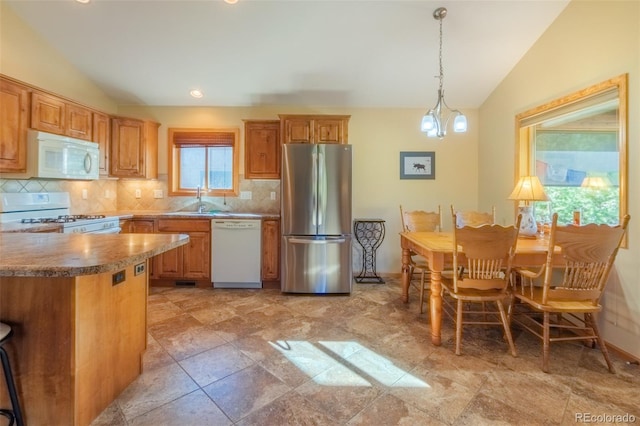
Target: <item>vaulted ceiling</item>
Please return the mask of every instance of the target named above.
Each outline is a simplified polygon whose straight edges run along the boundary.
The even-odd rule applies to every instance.
[[[2,0],[29,26],[119,104],[237,106],[264,105],[305,105],[335,107],[430,107],[435,104],[438,85],[439,22],[431,14],[442,5],[449,10],[443,22],[443,49],[444,87],[448,104],[460,108],[478,108],[566,6],[570,0],[499,1],[364,0],[240,0],[232,6],[221,0],[91,0],[87,5],[70,0]],[[189,91],[197,88],[206,94],[201,100],[190,97]]]

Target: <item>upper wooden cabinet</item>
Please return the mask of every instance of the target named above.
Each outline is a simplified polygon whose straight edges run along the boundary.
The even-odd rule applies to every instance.
[[[92,110],[82,106],[45,93],[34,91],[32,94],[31,105],[31,127],[38,130],[72,137],[90,141],[92,140]]]
[[[276,120],[258,121],[260,120],[249,120],[245,122],[245,179],[280,179],[280,158],[281,154],[280,141],[280,122]]]
[[[350,117],[349,115],[279,115],[281,127],[281,137],[282,143],[327,143],[348,144],[348,124]]]
[[[111,133],[110,119],[108,115],[101,113],[93,112],[93,118],[92,141],[98,143],[99,147],[99,169],[100,175],[108,175],[109,171],[109,157]]]
[[[92,141],[93,132],[92,131],[93,122],[92,111],[87,108],[72,104],[67,104],[66,109],[66,134],[71,137]]]
[[[32,92],[31,115],[31,127],[40,130],[57,134],[65,134],[65,121],[66,113],[65,109],[66,103],[62,100],[42,93]]]
[[[111,144],[110,175],[115,177],[130,178],[141,178],[152,179],[157,178],[158,148],[158,133],[159,123],[128,118],[117,117],[112,119],[112,135]]]
[[[27,129],[29,125],[30,101],[28,87],[12,81],[0,77],[0,172],[5,172],[18,173],[26,171],[26,161]]]
[[[0,74],[0,172],[9,173],[25,173],[27,169],[27,132],[28,128],[90,141],[98,143],[100,152],[99,163],[100,175],[128,178],[157,178],[157,165],[158,123],[121,117],[112,118],[108,114],[95,110],[42,89]]]

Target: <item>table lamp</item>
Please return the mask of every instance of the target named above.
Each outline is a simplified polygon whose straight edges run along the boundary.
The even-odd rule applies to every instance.
[[[537,233],[537,226],[534,214],[533,205],[529,202],[536,201],[547,201],[549,200],[540,181],[537,176],[521,176],[514,189],[507,199],[511,200],[524,201],[524,205],[519,207],[519,212],[522,216],[519,234],[524,237],[534,237]]]
[[[602,189],[611,185],[607,178],[605,178],[598,176],[589,176],[585,177],[580,186],[591,189]]]

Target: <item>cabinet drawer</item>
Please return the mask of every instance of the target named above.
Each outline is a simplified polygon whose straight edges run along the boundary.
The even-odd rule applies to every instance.
[[[158,219],[158,231],[163,232],[181,232],[200,231],[204,231],[209,232],[211,225],[211,221],[207,219],[207,220],[179,219]]]

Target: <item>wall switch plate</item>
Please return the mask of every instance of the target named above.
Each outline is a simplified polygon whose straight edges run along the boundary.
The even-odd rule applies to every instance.
[[[136,189],[135,192],[135,198],[137,199],[141,198],[141,191],[140,189]]]
[[[161,189],[157,189],[153,191],[154,197],[154,198],[159,199],[163,198],[163,190]]]
[[[81,193],[82,193],[81,195],[83,200],[89,199],[88,198],[88,193],[87,189],[82,189]]]
[[[240,199],[243,199],[248,200],[252,199],[252,192],[250,191],[241,191],[240,194]]]
[[[270,194],[270,199],[272,200],[276,200],[276,193],[275,191],[271,191]]]

